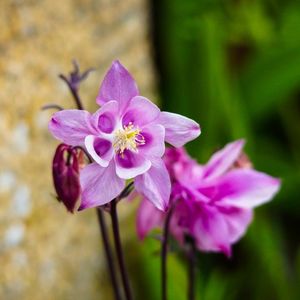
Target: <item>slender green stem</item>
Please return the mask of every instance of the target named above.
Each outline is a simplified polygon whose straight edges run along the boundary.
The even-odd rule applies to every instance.
[[[121,242],[119,228],[119,224],[117,212],[117,199],[115,199],[111,201],[110,212],[112,223],[114,239],[116,252],[122,279],[123,285],[124,290],[126,297],[127,300],[132,300],[132,295],[130,287],[129,280],[125,264],[123,252]]]

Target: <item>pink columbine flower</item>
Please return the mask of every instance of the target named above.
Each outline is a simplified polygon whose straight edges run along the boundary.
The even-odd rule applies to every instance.
[[[246,155],[242,151],[244,144],[242,139],[229,144],[224,148],[213,155],[206,165],[200,165],[189,157],[183,148],[179,149],[170,148],[166,151],[164,159],[172,180],[172,188],[171,201],[175,206],[170,228],[173,235],[182,244],[185,234],[191,235],[195,240],[197,248],[203,251],[222,252],[229,256],[231,255],[231,245],[238,241],[244,234],[253,217],[253,208],[271,200],[280,188],[280,180],[263,173],[254,170]],[[147,201],[143,200],[139,209],[137,219],[137,228],[139,237],[143,238],[151,229],[162,226],[165,214],[159,211]]]
[[[96,102],[102,107],[93,114],[83,110],[65,110],[55,113],[49,123],[49,130],[56,138],[69,145],[79,145],[85,147],[88,152],[95,162],[87,166],[81,171],[80,178],[82,193],[80,210],[105,204],[109,202],[120,194],[124,187],[127,179],[134,179],[135,189],[151,201],[159,210],[167,210],[171,188],[170,179],[166,168],[161,158],[165,151],[165,141],[178,148],[187,142],[196,138],[200,133],[199,125],[191,119],[173,113],[161,112],[157,106],[144,97],[140,96],[136,83],[130,74],[118,61],[114,61],[103,81]]]

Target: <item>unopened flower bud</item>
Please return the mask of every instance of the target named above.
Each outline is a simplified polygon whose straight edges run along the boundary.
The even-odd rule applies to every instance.
[[[80,171],[80,157],[82,157],[78,151],[72,147],[65,144],[60,144],[57,148],[53,160],[52,171],[54,184],[58,199],[60,201],[66,206],[67,210],[73,213],[80,194],[79,169]]]

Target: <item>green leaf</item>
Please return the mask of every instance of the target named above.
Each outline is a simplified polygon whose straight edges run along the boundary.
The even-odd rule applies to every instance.
[[[262,53],[253,58],[244,74],[241,79],[242,90],[242,94],[246,101],[254,118],[261,118],[270,112],[282,101],[286,101],[288,96],[298,88],[300,84],[300,43],[296,41],[293,45],[289,45],[286,47],[277,43],[272,49],[268,48]]]

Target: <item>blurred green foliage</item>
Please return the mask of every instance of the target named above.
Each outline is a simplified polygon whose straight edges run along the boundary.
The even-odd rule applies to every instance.
[[[161,101],[164,109],[184,114],[195,119],[201,124],[202,134],[199,139],[191,144],[188,149],[203,164],[213,152],[231,140],[243,137],[247,140],[247,151],[257,169],[282,178],[283,185],[280,193],[273,202],[256,210],[256,217],[247,234],[233,249],[233,256],[229,261],[221,254],[199,254],[198,275],[198,299],[209,300],[230,299],[282,299],[287,300],[300,299],[300,201],[299,197],[300,173],[300,2],[288,0],[239,0],[234,1],[208,0],[162,0],[153,2],[155,43],[160,80]],[[153,253],[159,249],[159,242],[149,238],[142,247],[140,255],[142,281],[147,282],[141,294],[144,299],[159,299],[160,288],[159,273],[159,257]],[[175,254],[171,254],[169,262],[169,277],[170,300],[185,299],[186,276],[183,259],[174,259]]]

